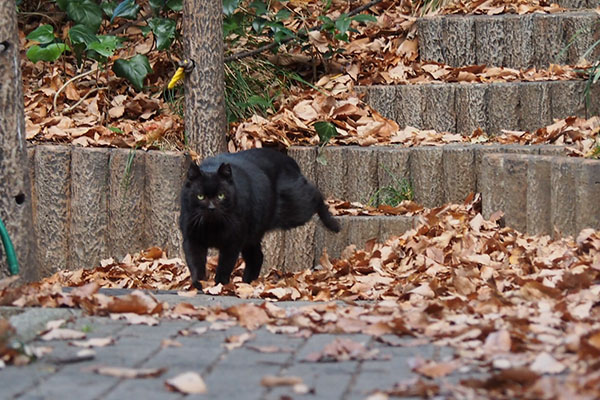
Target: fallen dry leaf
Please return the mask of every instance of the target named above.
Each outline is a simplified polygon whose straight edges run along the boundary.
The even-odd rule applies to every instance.
[[[201,394],[206,393],[207,389],[203,379],[198,373],[189,371],[178,375],[170,379],[165,382],[166,386],[171,390],[180,392],[186,394]]]
[[[85,341],[77,341],[69,342],[70,345],[78,347],[90,348],[97,347],[104,347],[115,343],[114,338],[110,337],[106,337],[104,338],[91,338]]]
[[[128,379],[148,378],[152,378],[157,377],[163,374],[166,370],[166,368],[145,368],[140,369],[120,367],[102,366],[92,368],[92,371],[98,374],[102,375]]]
[[[82,339],[86,337],[86,335],[84,332],[78,331],[72,329],[60,328],[54,328],[40,336],[40,339],[45,341],[56,340],[67,340]]]

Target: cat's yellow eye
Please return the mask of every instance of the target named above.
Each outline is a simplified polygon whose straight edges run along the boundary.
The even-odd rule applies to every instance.
[[[223,193],[219,193],[217,197],[218,197],[218,200],[222,200],[221,201],[225,199],[225,194]]]
[[[197,199],[201,201],[203,201],[205,199],[205,195],[201,194],[199,194],[198,196],[197,194]]]

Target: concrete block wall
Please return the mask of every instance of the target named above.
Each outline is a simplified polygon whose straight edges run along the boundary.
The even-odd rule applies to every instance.
[[[520,15],[510,14],[492,15],[443,15],[419,18],[417,24],[419,43],[419,52],[421,60],[435,61],[457,67],[468,65],[482,64],[515,68],[544,68],[551,64],[576,64],[588,48],[598,39],[599,31],[598,21],[600,17],[594,10],[576,10],[567,12],[548,14],[537,13]],[[596,49],[587,59],[594,60],[599,56],[600,50]],[[584,0],[567,0],[573,5],[583,5]],[[585,33],[576,35],[579,31]],[[569,48],[564,50],[570,44]]]
[[[452,145],[437,147],[324,147],[323,152],[328,165],[317,163],[317,150],[313,147],[291,147],[287,153],[297,161],[307,177],[319,187],[326,197],[365,202],[374,197],[377,190],[399,179],[409,180],[415,201],[429,207],[462,202],[470,192],[482,192],[484,215],[488,216],[497,209],[503,209],[507,225],[533,233],[551,233],[554,227],[566,234],[574,234],[586,226],[600,228],[600,161],[561,157],[565,149],[559,146],[477,145]],[[178,226],[180,189],[186,172],[186,160],[182,153],[42,145],[29,148],[31,170],[34,218],[43,277],[58,270],[97,266],[102,258],[119,258],[153,245],[168,249],[170,256],[182,256],[181,237]],[[407,216],[338,216],[343,229],[337,235],[327,231],[315,215],[310,223],[290,231],[269,233],[264,240],[265,266],[288,270],[301,269],[318,262],[325,247],[331,257],[338,257],[348,244],[362,246],[369,239],[383,240],[417,226],[419,218]]]
[[[600,229],[600,160],[525,154],[508,154],[492,153],[484,156],[481,170],[482,178],[482,206],[484,218],[499,210],[504,211],[506,225],[524,232],[535,234],[552,234],[554,229],[566,235],[575,235],[585,228]]]
[[[589,104],[585,102],[584,93],[587,81],[542,81],[538,82],[470,83],[456,83],[409,85],[376,85],[356,88],[359,93],[365,93],[364,100],[382,115],[397,122],[400,127],[410,126],[422,129],[431,129],[441,132],[464,133],[469,134],[478,128],[490,134],[499,134],[503,130],[534,130],[552,123],[554,119],[562,119],[570,116],[589,117],[600,114],[600,89],[597,84],[593,86]]]

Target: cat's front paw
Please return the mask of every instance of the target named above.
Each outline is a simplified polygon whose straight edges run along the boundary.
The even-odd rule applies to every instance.
[[[202,285],[200,281],[198,280],[194,281],[192,281],[192,286],[199,291],[202,291]]]
[[[216,274],[215,279],[215,283],[217,284],[222,283],[220,284],[225,285],[229,283],[230,281],[230,276],[226,276],[221,274]]]

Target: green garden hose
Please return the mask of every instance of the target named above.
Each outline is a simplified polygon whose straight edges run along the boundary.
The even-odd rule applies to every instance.
[[[4,246],[10,275],[16,275],[19,273],[19,269],[18,262],[14,248],[5,226],[0,218],[0,237]]]

